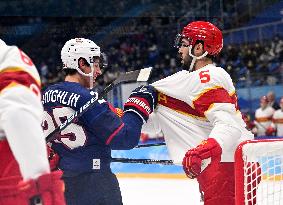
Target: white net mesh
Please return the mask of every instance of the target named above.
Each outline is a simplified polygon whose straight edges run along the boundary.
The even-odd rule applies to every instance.
[[[248,143],[243,146],[242,156],[244,161],[244,185],[245,205],[283,205],[283,141],[260,141],[256,143]]]

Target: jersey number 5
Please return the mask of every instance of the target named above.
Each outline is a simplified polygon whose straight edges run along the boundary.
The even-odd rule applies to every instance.
[[[79,124],[72,123],[62,131],[60,133],[60,139],[55,140],[54,142],[57,143],[62,143],[70,149],[73,149],[77,147],[85,145],[87,137],[82,126],[78,125]],[[63,122],[74,113],[74,110],[70,108],[66,107],[57,107],[53,109],[51,114],[45,111],[44,110],[44,115],[42,125],[44,132],[45,136],[46,136],[52,132],[55,128]]]
[[[210,81],[210,75],[209,70],[204,70],[200,72],[199,75],[201,82],[202,83],[206,83]]]

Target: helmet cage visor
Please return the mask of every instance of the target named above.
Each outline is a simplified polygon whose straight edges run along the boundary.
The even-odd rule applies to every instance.
[[[99,60],[100,58],[99,66],[101,70],[105,69],[108,65],[108,59],[107,55],[103,52],[102,51],[100,56]]]
[[[175,48],[180,48],[181,46],[182,39],[182,35],[181,34],[177,34],[175,38],[174,45]]]
[[[189,47],[192,43],[192,39],[189,38],[182,34],[177,34],[175,38],[174,45],[175,48],[179,48],[183,46],[184,47]],[[185,38],[187,41],[188,39],[188,43],[184,43],[181,41]]]

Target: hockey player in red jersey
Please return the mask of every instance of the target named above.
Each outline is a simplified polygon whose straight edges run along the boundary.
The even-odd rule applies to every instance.
[[[270,135],[272,132],[269,127],[271,126],[272,120],[273,115],[275,111],[274,108],[269,105],[269,102],[267,97],[266,96],[262,96],[260,99],[260,106],[255,112],[255,119],[254,124],[255,122],[255,127],[252,132],[258,136],[263,136]]]
[[[276,134],[276,136],[281,137],[283,137],[283,96],[280,100],[280,105],[279,103],[280,109],[276,110],[273,115],[272,120],[272,124],[267,128],[266,133],[266,134],[270,136]]]
[[[188,177],[197,179],[204,194],[204,205],[210,205],[227,204],[231,205],[235,204],[234,193],[234,153],[238,144],[243,141],[254,138],[253,134],[246,129],[246,125],[242,118],[237,105],[237,98],[232,80],[228,73],[222,68],[215,65],[212,60],[215,56],[219,54],[223,46],[223,39],[221,31],[214,25],[208,22],[198,21],[191,23],[184,27],[182,33],[177,36],[176,43],[182,64],[185,69],[152,84],[158,91],[158,105],[156,111],[150,115],[149,121],[143,126],[143,132],[154,133],[163,132],[170,156],[176,164],[182,164],[185,172]]]
[[[41,122],[43,111],[40,99],[40,78],[35,66],[31,60],[25,53],[15,46],[8,46],[0,39],[0,205],[31,205],[35,204],[54,205],[65,205],[64,194],[64,184],[62,180],[60,171],[50,173],[50,171],[43,131],[41,127]]]

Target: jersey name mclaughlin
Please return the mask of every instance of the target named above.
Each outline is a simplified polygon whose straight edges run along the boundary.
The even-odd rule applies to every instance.
[[[52,90],[48,90],[42,97],[42,103],[44,104],[50,102],[56,102],[56,101],[60,103],[61,104],[66,105],[72,107],[76,107],[78,101],[80,97],[80,95],[74,93],[70,93],[66,91]]]

